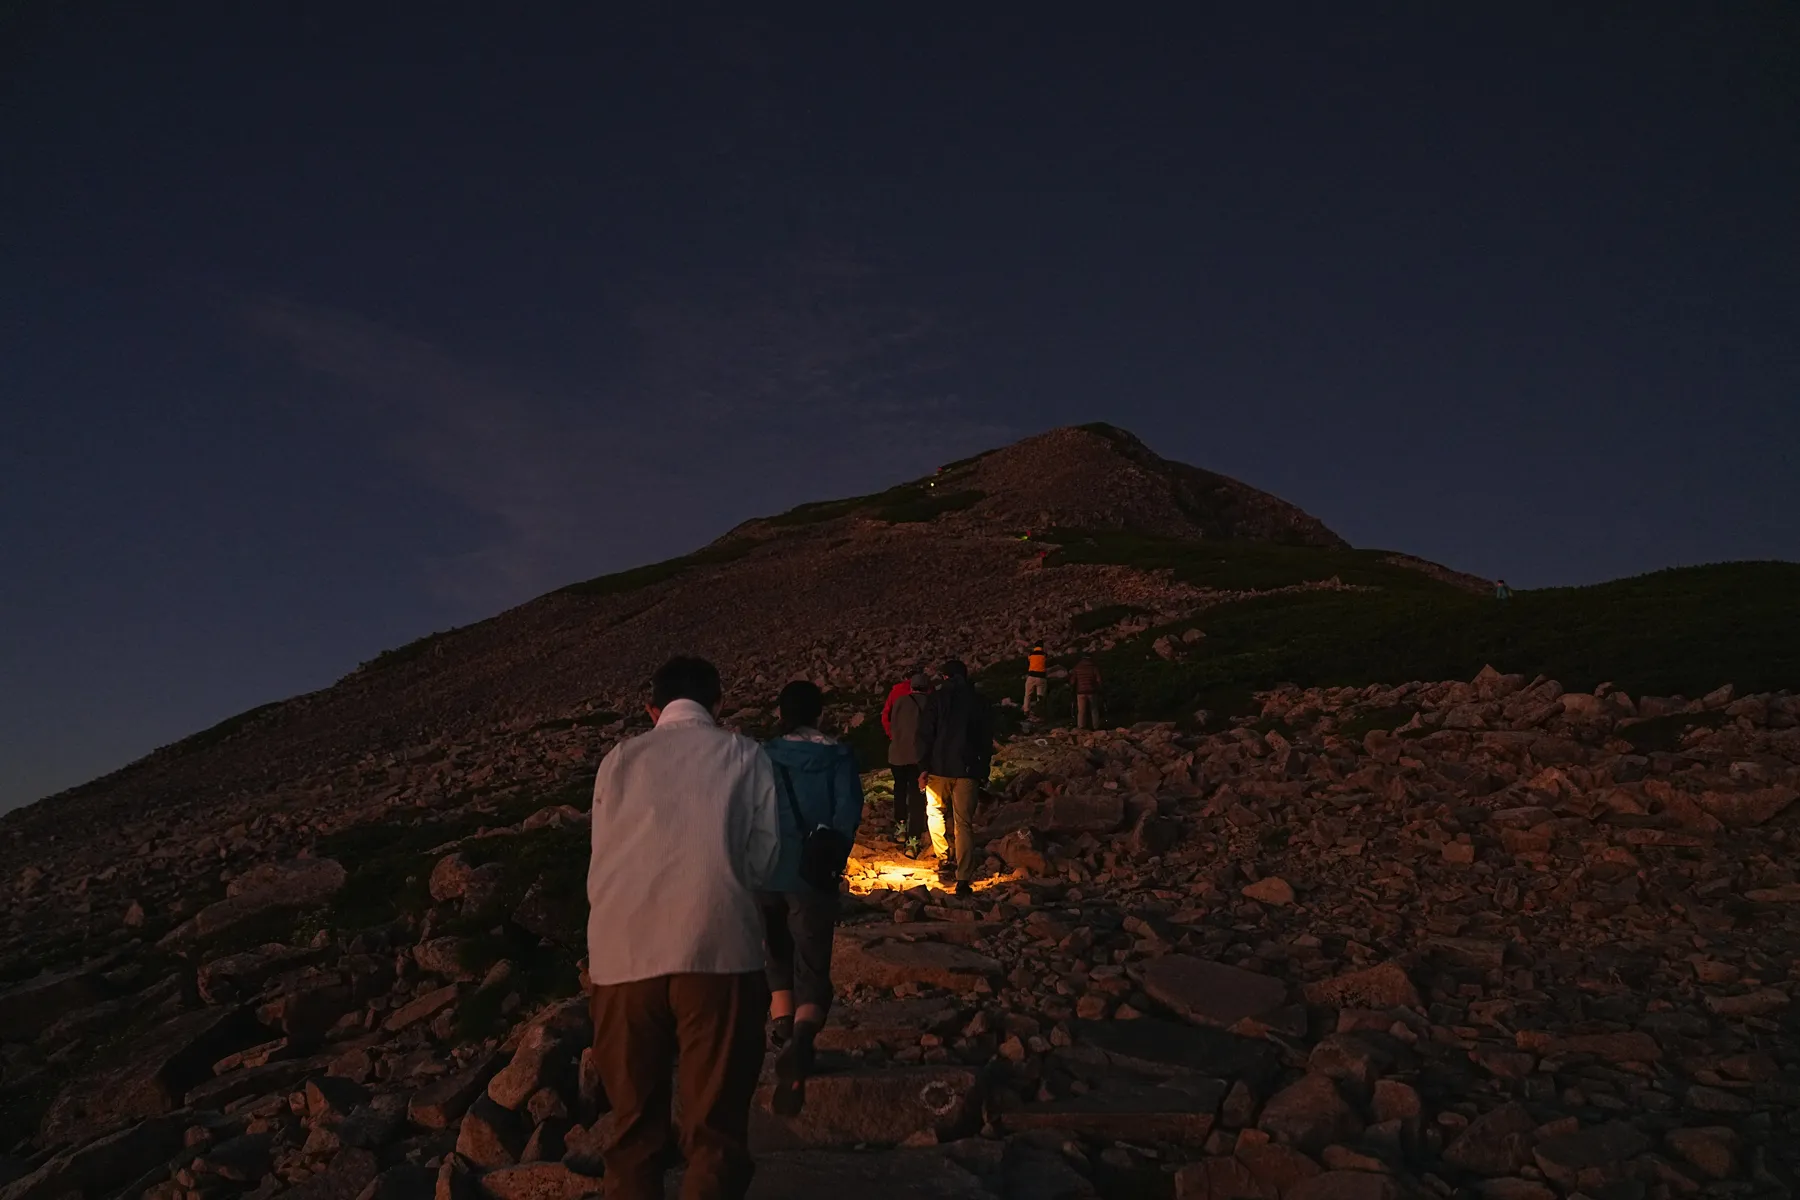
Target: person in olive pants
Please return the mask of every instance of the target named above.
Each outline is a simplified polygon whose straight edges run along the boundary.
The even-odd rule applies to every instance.
[[[957,895],[972,895],[977,853],[973,825],[978,791],[987,783],[993,751],[993,724],[991,706],[969,680],[965,663],[951,659],[941,668],[946,681],[930,698],[921,717],[918,744],[929,804],[927,816],[933,845],[940,858],[940,876],[950,864],[952,844],[947,824],[954,830],[954,875]]]

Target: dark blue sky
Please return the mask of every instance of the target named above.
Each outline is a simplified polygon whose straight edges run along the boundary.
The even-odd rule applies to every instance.
[[[822,496],[874,490],[965,453],[1058,424],[1103,418],[1134,430],[1162,453],[1240,477],[1299,503],[1358,544],[1395,547],[1528,586],[1592,581],[1678,563],[1800,555],[1800,18],[1791,4],[1201,5],[1178,19],[1102,7],[1059,25],[1042,8],[835,5],[768,19],[700,19],[631,4],[82,4],[10,6],[0,36],[0,809],[75,783],[248,706],[325,685],[383,648],[486,615],[564,582],[689,550],[742,518]]]

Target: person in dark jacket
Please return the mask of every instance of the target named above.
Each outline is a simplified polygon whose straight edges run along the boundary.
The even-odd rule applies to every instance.
[[[809,681],[789,683],[779,695],[780,735],[763,745],[775,773],[780,842],[775,874],[757,900],[763,914],[773,1039],[781,1044],[773,1106],[779,1115],[794,1116],[804,1105],[806,1077],[812,1067],[814,1038],[824,1022],[833,997],[830,964],[838,902],[837,891],[823,892],[803,880],[799,870],[805,836],[821,825],[834,829],[853,842],[861,820],[864,798],[852,751],[817,729],[823,708],[823,693]]]
[[[940,861],[940,878],[946,874],[953,856],[957,895],[971,895],[976,859],[973,819],[978,793],[987,782],[993,750],[993,723],[990,703],[974,687],[961,660],[950,660],[943,665],[944,684],[927,701],[920,723],[918,745],[928,803],[927,818],[931,839]]]
[[[908,682],[908,691],[894,698],[890,712],[888,761],[893,779],[895,836],[909,856],[917,857],[927,832],[924,798],[919,786],[920,775],[918,741],[918,728],[929,693],[929,681],[921,670],[915,673]]]

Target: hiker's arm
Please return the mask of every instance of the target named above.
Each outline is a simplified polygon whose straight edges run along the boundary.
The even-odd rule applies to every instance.
[[[743,784],[748,822],[744,853],[744,871],[746,883],[753,889],[765,887],[775,875],[780,853],[780,826],[773,768],[766,754],[759,748],[753,756],[749,779]]]
[[[892,712],[895,704],[900,694],[898,685],[895,685],[890,691],[886,699],[881,715],[881,723],[885,734],[892,738]]]
[[[940,706],[931,699],[921,703],[921,712],[918,722],[916,736],[916,753],[920,767],[928,774],[935,773],[930,756],[936,740],[937,713]]]

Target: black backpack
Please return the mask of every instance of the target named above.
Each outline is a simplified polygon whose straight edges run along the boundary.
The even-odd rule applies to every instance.
[[[803,814],[798,804],[788,767],[775,763],[782,791],[802,840],[798,873],[801,879],[815,889],[834,894],[838,891],[853,844],[851,840],[832,827],[821,824],[807,832]]]

